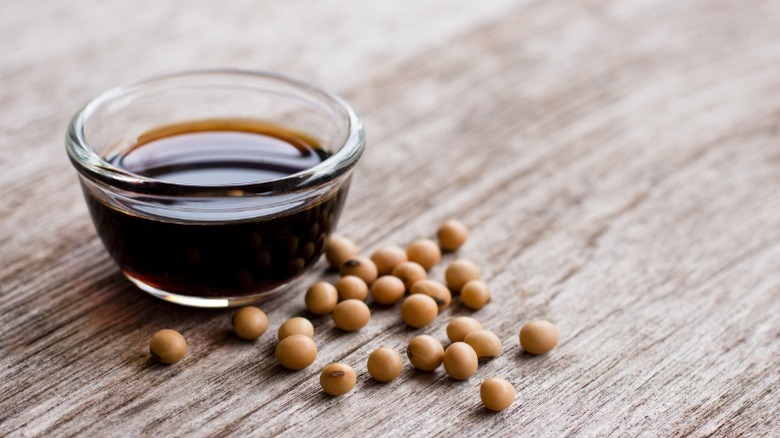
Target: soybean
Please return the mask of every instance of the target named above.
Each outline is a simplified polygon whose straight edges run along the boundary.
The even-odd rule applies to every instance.
[[[502,352],[502,346],[500,340],[496,334],[488,330],[483,329],[479,329],[473,331],[466,335],[463,341],[471,346],[476,353],[479,359],[498,357]]]
[[[476,352],[467,344],[463,342],[455,342],[448,347],[445,351],[443,361],[445,372],[452,378],[456,380],[465,380],[475,373],[478,367],[478,358]]]
[[[474,310],[478,310],[484,307],[490,300],[491,296],[489,286],[484,282],[480,280],[471,280],[464,284],[461,290],[461,300],[465,306]]]
[[[328,263],[333,267],[340,268],[346,260],[358,254],[358,248],[352,240],[341,236],[334,235],[328,239],[325,245],[325,253]]]
[[[171,329],[164,329],[155,333],[150,340],[150,353],[154,359],[164,364],[172,364],[176,363],[182,359],[186,352],[187,346],[186,341],[180,333]]]
[[[448,265],[445,271],[445,278],[448,287],[455,292],[459,292],[466,283],[470,281],[479,279],[481,275],[481,272],[478,266],[472,262],[465,260],[456,260]]]
[[[233,330],[238,337],[248,340],[253,340],[258,338],[265,333],[268,327],[268,319],[266,314],[259,308],[252,306],[248,306],[240,309],[235,313],[232,319]]]
[[[385,247],[379,249],[372,254],[370,258],[375,264],[377,268],[379,277],[380,276],[391,274],[394,268],[401,263],[408,261],[407,253],[401,248],[397,246],[392,245]]]
[[[420,335],[413,338],[409,343],[407,349],[407,356],[414,367],[422,371],[433,371],[439,367],[443,361],[445,351],[441,343],[434,338],[428,335]]]
[[[355,299],[365,301],[368,294],[368,287],[365,281],[360,277],[353,275],[347,275],[340,278],[336,284],[335,287],[338,292],[338,298],[340,302],[348,299]]]
[[[399,278],[389,275],[385,275],[378,278],[372,285],[370,290],[373,298],[377,303],[384,305],[392,305],[401,299],[405,292],[405,285]]]
[[[427,271],[433,268],[441,259],[441,251],[438,245],[430,239],[418,239],[407,246],[406,252],[409,260],[418,263]]]
[[[559,339],[559,334],[557,328],[550,322],[543,320],[537,320],[526,323],[522,327],[519,336],[522,348],[527,352],[534,355],[540,355],[548,352],[556,346]]]
[[[491,378],[484,381],[480,388],[480,397],[483,404],[487,409],[498,412],[505,410],[514,402],[516,394],[513,385],[509,382],[503,379],[495,378]]]
[[[367,363],[367,369],[369,373],[375,380],[386,383],[391,381],[399,376],[403,368],[403,363],[401,357],[397,351],[387,348],[381,347],[374,350],[369,356]]]
[[[367,305],[362,301],[355,299],[348,299],[339,303],[334,309],[332,313],[332,317],[335,325],[340,329],[345,331],[352,332],[356,331],[367,325],[370,319],[370,311]]]
[[[435,301],[430,296],[422,294],[409,295],[403,302],[401,309],[402,319],[410,326],[416,328],[420,328],[431,324],[435,319],[438,314],[438,307]]]
[[[410,291],[412,286],[418,281],[426,278],[427,274],[424,268],[419,263],[409,261],[400,264],[393,269],[392,275],[398,277],[405,284],[406,291]]]
[[[320,383],[324,392],[332,396],[340,396],[345,394],[352,390],[356,383],[356,374],[353,368],[348,365],[340,363],[333,363],[324,367],[320,375]]]
[[[367,258],[362,256],[353,256],[344,261],[341,267],[341,275],[344,276],[353,275],[359,277],[368,285],[372,284],[374,280],[378,277],[378,271],[374,262]]]
[[[312,285],[307,291],[305,297],[305,303],[308,310],[315,315],[323,315],[330,314],[338,302],[338,292],[336,287],[326,282],[321,281]]]
[[[468,229],[461,221],[450,219],[442,223],[438,230],[437,235],[442,249],[446,251],[456,251],[464,244],[468,237]]]
[[[418,293],[427,295],[434,299],[438,307],[439,313],[445,309],[450,305],[452,298],[452,294],[446,286],[436,281],[428,279],[422,279],[413,284],[411,290],[411,294],[418,294]]]
[[[473,331],[481,329],[482,325],[479,321],[473,318],[465,316],[457,317],[450,321],[446,328],[447,335],[451,342],[456,342],[463,341],[466,336]]]
[[[281,340],[277,345],[275,352],[276,357],[279,363],[284,367],[291,370],[301,370],[309,366],[315,361],[317,354],[317,347],[313,339],[307,336],[299,334],[293,334]]]
[[[314,330],[312,323],[308,319],[301,317],[293,317],[284,322],[278,329],[277,335],[279,342],[289,336],[298,334],[313,338]]]

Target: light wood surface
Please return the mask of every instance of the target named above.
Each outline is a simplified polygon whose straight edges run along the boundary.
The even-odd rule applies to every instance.
[[[0,436],[181,436],[286,434],[290,436],[569,435],[779,435],[780,424],[780,2],[767,0],[485,1],[304,2],[160,1],[128,2],[3,1],[0,10]],[[319,83],[345,96],[364,117],[369,138],[338,232],[353,238],[367,254],[378,247],[432,236],[441,220],[455,216],[471,226],[471,239],[456,256],[479,263],[495,297],[485,309],[472,313],[456,302],[428,328],[413,331],[401,325],[398,308],[373,307],[371,324],[353,335],[339,332],[328,318],[313,318],[320,352],[314,365],[299,373],[282,370],[274,360],[275,330],[288,316],[305,315],[302,292],[308,284],[327,275],[323,261],[284,295],[262,304],[272,322],[268,333],[255,343],[240,342],[228,330],[231,312],[177,307],[146,296],[121,276],[96,237],[63,146],[65,124],[82,103],[111,85],[165,71],[217,65],[275,70]],[[457,315],[472,315],[500,336],[505,351],[465,382],[450,381],[441,369],[432,374],[415,372],[407,362],[400,379],[385,385],[371,381],[364,367],[369,352],[382,345],[402,351],[415,334],[430,334],[445,342],[446,321]],[[523,321],[545,318],[557,323],[562,341],[552,353],[536,358],[522,353],[516,336]],[[149,360],[149,336],[165,326],[182,332],[190,345],[185,359],[175,366],[161,366]],[[479,405],[479,383],[493,376],[506,378],[516,386],[519,400],[505,413],[490,413]],[[352,365],[359,374],[354,392],[335,399],[321,393],[318,376],[322,367],[337,360]],[[430,274],[441,280],[444,263]]]

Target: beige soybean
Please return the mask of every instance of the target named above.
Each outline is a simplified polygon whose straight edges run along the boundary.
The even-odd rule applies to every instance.
[[[340,278],[336,284],[335,287],[338,293],[338,298],[340,302],[348,299],[355,299],[365,301],[368,294],[368,287],[365,281],[360,277],[353,275],[347,275]]]
[[[314,334],[314,329],[312,324],[308,319],[301,317],[293,317],[284,322],[278,329],[277,336],[278,334],[278,340],[280,341],[289,336],[298,334],[313,338]]]
[[[410,326],[416,328],[420,328],[431,324],[435,319],[438,314],[438,307],[434,299],[427,295],[421,294],[415,294],[407,297],[403,302],[401,308],[401,312],[403,321]]]
[[[494,378],[489,378],[484,381],[480,387],[480,397],[483,405],[488,409],[498,412],[505,410],[514,402],[516,395],[515,390],[512,384],[504,379]]]
[[[391,381],[398,377],[402,371],[403,367],[403,363],[400,355],[397,351],[387,348],[379,347],[370,354],[367,363],[367,369],[369,373],[375,380],[386,383]]]
[[[387,275],[391,274],[394,268],[401,263],[408,261],[407,253],[401,248],[397,246],[392,245],[381,248],[374,252],[370,257],[376,266],[379,276]]]
[[[531,354],[538,355],[546,353],[553,349],[557,345],[559,338],[559,334],[556,326],[549,322],[544,320],[536,320],[524,324],[520,330],[519,337],[522,348],[527,352]]]
[[[378,303],[384,305],[391,305],[397,302],[404,296],[405,290],[405,285],[399,278],[389,275],[385,275],[378,278],[371,286],[370,290],[372,298]]]
[[[415,262],[422,266],[427,271],[433,268],[441,259],[441,250],[435,242],[429,239],[418,239],[407,246],[406,251],[409,261]]]
[[[368,258],[361,256],[353,256],[344,261],[341,267],[341,275],[344,276],[353,275],[359,277],[368,285],[372,284],[378,276],[377,266]]]
[[[338,302],[338,298],[339,298],[337,289],[329,283],[321,281],[312,285],[307,291],[305,297],[305,305],[310,312],[316,315],[323,315],[330,314]]]
[[[450,219],[442,223],[438,230],[437,235],[441,248],[447,251],[456,251],[464,244],[468,237],[468,228],[461,221]]]
[[[456,342],[447,347],[444,353],[443,362],[446,373],[452,378],[456,380],[465,380],[475,373],[478,367],[478,358],[476,352],[467,344],[463,342]]]
[[[154,359],[164,364],[174,364],[181,360],[185,355],[187,347],[186,341],[180,333],[171,329],[163,329],[154,333],[150,341],[150,353]]]
[[[473,331],[481,329],[483,325],[477,320],[470,317],[463,316],[461,317],[456,317],[449,322],[446,328],[447,335],[451,342],[463,341],[466,336]]]
[[[359,330],[368,324],[370,317],[370,311],[365,302],[355,299],[348,299],[337,304],[332,313],[332,317],[335,325],[340,329],[345,331],[352,332]]]
[[[498,357],[502,352],[502,346],[500,340],[496,334],[488,330],[483,329],[479,329],[473,331],[466,335],[463,341],[472,347],[476,353],[479,359]]]
[[[474,310],[478,310],[484,307],[490,300],[491,296],[489,286],[484,282],[480,280],[471,280],[464,284],[461,290],[461,300],[466,307]]]
[[[445,309],[450,305],[452,298],[452,294],[446,286],[436,281],[429,279],[423,279],[415,282],[410,291],[411,294],[424,294],[430,296],[437,304],[439,312],[443,311]]]
[[[353,368],[348,365],[340,363],[332,363],[324,367],[320,375],[320,383],[323,390],[326,394],[333,396],[341,396],[351,391],[354,387],[356,383],[356,374]]]
[[[358,248],[352,240],[341,236],[334,235],[328,239],[325,245],[325,253],[328,263],[333,267],[340,268],[345,261],[350,258],[358,255]]]
[[[414,367],[422,371],[433,371],[439,367],[443,361],[445,351],[441,343],[434,338],[428,335],[420,335],[413,338],[409,343],[407,349],[407,356]]]
[[[393,269],[392,275],[395,276],[405,283],[406,291],[410,291],[412,286],[418,281],[426,278],[427,274],[424,268],[420,264],[409,261],[400,264]]]
[[[268,319],[266,314],[259,308],[252,306],[248,306],[240,309],[235,313],[232,319],[233,332],[240,338],[248,340],[253,340],[258,338],[265,333],[268,327]]]
[[[291,370],[301,370],[309,366],[315,361],[317,354],[317,347],[313,339],[307,336],[300,334],[293,334],[281,340],[277,345],[275,352],[276,357],[279,363],[284,367]]]
[[[479,279],[481,275],[480,268],[472,262],[465,260],[457,260],[450,263],[445,270],[445,278],[447,285],[452,291],[459,292],[466,283],[470,281]]]

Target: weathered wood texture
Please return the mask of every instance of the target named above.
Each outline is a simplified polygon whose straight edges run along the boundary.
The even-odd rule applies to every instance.
[[[125,2],[3,1],[0,5],[0,377],[0,435],[150,435],[389,434],[419,436],[488,433],[500,435],[779,435],[780,419],[780,2],[759,0],[489,1],[304,2],[154,1]],[[230,311],[195,310],[162,303],[134,289],[119,273],[96,238],[63,147],[63,131],[70,116],[85,100],[111,85],[162,71],[205,66],[235,66],[277,70],[318,82],[346,96],[365,118],[370,144],[359,166],[340,232],[354,238],[365,252],[432,234],[441,219],[457,216],[472,227],[472,238],[457,256],[478,261],[494,293],[493,303],[476,313],[455,304],[429,328],[413,331],[401,326],[397,309],[376,309],[370,325],[355,334],[339,333],[328,318],[314,319],[320,354],[314,367],[295,373],[279,369],[273,357],[274,331],[285,318],[303,313],[302,289],[324,273],[323,263],[287,294],[263,305],[272,320],[270,332],[255,344],[238,341],[229,332]],[[424,332],[445,341],[444,326],[452,316],[472,314],[501,337],[506,351],[466,382],[449,381],[442,371],[423,375],[407,367],[400,379],[385,386],[371,382],[364,369],[368,353],[380,344],[402,350],[413,335]],[[558,348],[542,358],[522,355],[516,338],[521,322],[538,316],[557,322],[562,338]],[[182,331],[190,343],[182,363],[167,368],[151,362],[147,352],[149,335],[166,326]],[[518,388],[518,402],[507,412],[492,415],[479,406],[478,385],[489,376],[507,377]],[[335,400],[320,393],[317,375],[331,361],[351,363],[360,374],[356,391]]]

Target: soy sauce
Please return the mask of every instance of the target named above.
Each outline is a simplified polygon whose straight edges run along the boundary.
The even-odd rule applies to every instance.
[[[229,210],[221,220],[205,219],[195,198],[171,201],[159,211],[176,210],[175,215],[145,211],[115,202],[107,202],[85,189],[88,206],[100,237],[113,258],[127,276],[160,290],[190,296],[212,297],[245,296],[270,290],[291,280],[318,259],[343,207],[348,185],[344,186],[308,205],[298,205],[260,217],[231,218]],[[246,120],[226,119],[197,121],[159,128],[140,136],[132,146],[106,158],[113,165],[139,175],[177,184],[201,186],[221,186],[261,182],[287,176],[315,166],[332,155],[310,136],[281,125]]]

